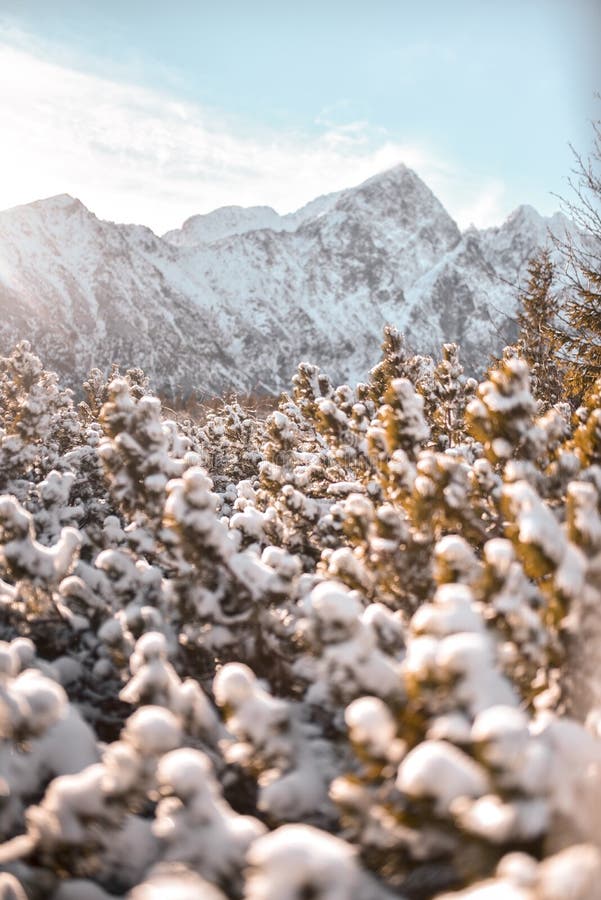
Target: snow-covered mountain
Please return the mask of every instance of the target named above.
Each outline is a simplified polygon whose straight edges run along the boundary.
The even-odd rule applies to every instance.
[[[91,366],[141,365],[152,377],[155,387],[171,395],[196,389],[202,396],[230,389],[245,392],[285,388],[299,360],[315,361],[339,380],[360,380],[377,358],[384,323],[390,322],[405,330],[413,347],[421,352],[435,352],[443,341],[459,341],[467,367],[478,369],[514,334],[515,286],[529,257],[546,238],[548,227],[560,232],[568,222],[559,214],[546,220],[530,207],[519,207],[502,226],[479,231],[472,227],[463,233],[426,185],[402,164],[350,189],[320,197],[294,213],[282,217],[269,207],[228,207],[188,219],[181,228],[159,237],[148,228],[102,221],[71,196],[63,195],[0,212],[0,352],[6,353],[17,339],[28,338],[46,362],[72,384],[79,384]]]

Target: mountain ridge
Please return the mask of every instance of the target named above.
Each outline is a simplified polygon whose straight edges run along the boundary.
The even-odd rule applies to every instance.
[[[283,217],[269,207],[226,207],[186,219],[181,228],[158,235],[146,226],[101,220],[74,196],[61,194],[0,212],[0,351],[6,353],[17,339],[28,337],[50,367],[72,384],[79,384],[92,364],[107,368],[113,362],[146,368],[156,388],[170,395],[194,391],[210,395],[226,390],[275,392],[286,387],[297,363],[304,359],[321,365],[339,380],[359,380],[375,361],[384,324],[390,322],[405,331],[418,352],[434,352],[443,341],[458,340],[468,369],[477,370],[512,336],[515,294],[508,285],[520,279],[529,256],[545,241],[548,225],[559,231],[568,222],[559,213],[547,220],[530,207],[518,207],[500,227],[461,231],[434,193],[412,170],[401,164],[353,187],[321,196]]]

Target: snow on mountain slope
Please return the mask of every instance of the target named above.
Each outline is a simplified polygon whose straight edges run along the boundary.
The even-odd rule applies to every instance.
[[[196,356],[210,357],[215,381],[232,379],[237,387],[235,362],[227,354],[221,334],[217,334],[208,317],[177,288],[169,277],[177,267],[174,250],[145,228],[101,222],[78,201],[65,195],[0,213],[0,308],[4,314],[0,326],[1,349],[6,352],[16,339],[28,337],[47,363],[76,384],[92,365],[109,365],[113,360],[126,364],[144,364],[156,379],[157,386],[171,392],[189,388]]]
[[[401,165],[350,189],[320,197],[294,213],[281,216],[269,207],[228,207],[188,219],[180,229],[159,237],[145,227],[100,221],[78,201],[65,194],[0,213],[0,352],[7,352],[16,339],[28,337],[47,362],[72,384],[79,384],[92,365],[142,365],[152,377],[156,388],[171,394],[196,390],[205,395],[228,389],[247,391],[283,389],[301,358],[320,364],[338,379],[362,379],[376,358],[384,324],[389,321],[406,331],[414,348],[424,352],[435,352],[443,340],[459,340],[467,366],[478,369],[512,334],[516,283],[533,251],[545,240],[548,225],[558,230],[566,221],[560,216],[547,221],[529,207],[519,207],[500,228],[461,231],[431,191],[411,170]]]
[[[501,226],[486,229],[481,232],[481,244],[484,254],[499,276],[515,281],[516,273],[524,269],[535,247],[543,245],[548,242],[548,231],[560,237],[574,228],[564,214],[558,212],[548,218],[542,218],[532,206],[522,205],[515,210]]]
[[[211,243],[222,238],[264,228],[269,228],[276,231],[285,230],[282,217],[270,207],[265,206],[244,208],[239,206],[221,207],[207,214],[193,216],[186,220],[181,228],[168,232],[163,236],[165,240],[177,246],[193,246],[199,244]]]
[[[314,199],[297,211],[284,215],[278,214],[273,208],[266,206],[245,207],[237,206],[222,207],[206,214],[192,216],[184,222],[182,228],[169,231],[163,237],[166,241],[180,247],[211,243],[233,235],[241,235],[251,231],[266,229],[278,232],[289,231],[296,231],[298,227],[306,221],[320,216],[334,205],[341,192],[337,192]]]

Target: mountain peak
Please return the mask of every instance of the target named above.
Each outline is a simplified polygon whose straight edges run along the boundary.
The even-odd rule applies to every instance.
[[[506,220],[505,225],[514,225],[539,226],[543,218],[540,213],[532,206],[528,204],[522,204],[512,211]]]
[[[381,178],[400,178],[405,177],[408,173],[416,177],[416,173],[403,162],[400,162],[395,165],[381,171],[373,176],[374,179]]]
[[[32,223],[37,221],[39,224],[53,222],[57,223],[68,219],[75,214],[80,213],[91,219],[96,219],[95,215],[87,209],[81,201],[65,193],[41,199],[25,204],[21,204],[5,210],[0,213],[0,217],[5,225],[11,222],[15,224],[27,222]]]
[[[385,199],[390,199],[394,198],[399,202],[419,205],[424,204],[437,206],[448,215],[432,191],[416,172],[404,164],[400,162],[398,165],[382,171],[371,177],[354,188],[342,192],[342,197],[362,195],[366,197]]]
[[[77,209],[86,209],[83,203],[78,199],[67,193],[47,197],[26,205],[28,206],[40,209],[74,211]]]
[[[24,204],[17,205],[2,212],[2,217],[7,216],[10,218],[25,216],[36,214],[45,217],[57,214],[65,215],[69,216],[77,212],[83,212],[89,216],[96,218],[80,200],[66,193],[40,199]]]
[[[403,163],[399,163],[394,166],[383,170],[377,173],[358,185],[359,189],[367,186],[388,183],[401,183],[406,180],[413,180],[421,183],[421,180],[415,172]]]
[[[372,223],[379,222],[378,229],[384,224],[386,230],[404,234],[407,240],[413,240],[412,235],[426,231],[437,245],[440,238],[439,250],[448,249],[459,241],[460,235],[457,225],[432,191],[412,169],[401,163],[371,177],[356,187],[342,192],[336,204],[336,210],[361,218]]]

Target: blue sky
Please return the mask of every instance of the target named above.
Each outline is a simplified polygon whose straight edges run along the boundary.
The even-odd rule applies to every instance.
[[[199,2],[140,0],[0,0],[0,115],[7,141],[0,142],[0,171],[11,174],[0,185],[0,208],[59,192],[74,193],[102,217],[146,222],[159,231],[175,226],[188,215],[231,203],[267,203],[287,212],[320,193],[350,185],[403,160],[425,179],[462,226],[497,224],[519,203],[530,203],[546,214],[558,206],[551,192],[564,193],[572,159],[569,142],[586,155],[591,139],[590,119],[599,117],[601,18],[601,0],[486,0],[331,2]]]

